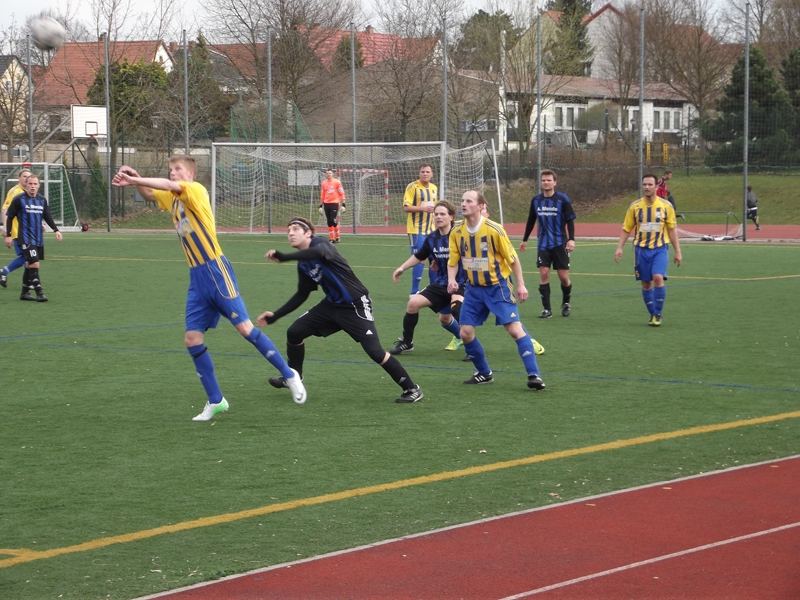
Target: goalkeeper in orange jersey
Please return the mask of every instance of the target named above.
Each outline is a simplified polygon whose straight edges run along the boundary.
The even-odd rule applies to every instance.
[[[345,194],[340,180],[335,178],[332,169],[326,169],[326,179],[321,183],[320,212],[326,217],[329,236],[332,243],[340,243],[340,231],[338,218],[340,211],[343,213],[345,209]]]

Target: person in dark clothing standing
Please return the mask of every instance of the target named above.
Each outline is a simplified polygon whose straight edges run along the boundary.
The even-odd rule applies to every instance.
[[[747,189],[747,194],[746,198],[747,212],[746,217],[754,222],[756,226],[756,231],[760,231],[759,218],[758,220],[757,209],[758,211],[757,204],[758,200],[752,190],[752,186],[748,184]]]
[[[263,327],[294,311],[304,303],[310,294],[321,286],[326,297],[298,318],[287,330],[287,356],[289,366],[302,376],[305,353],[304,340],[311,336],[326,337],[343,330],[359,343],[370,358],[381,366],[403,390],[396,403],[413,403],[422,399],[423,394],[419,386],[414,383],[400,362],[381,347],[374,321],[372,305],[368,290],[355,275],[347,262],[329,241],[315,236],[315,227],[309,220],[295,216],[288,224],[288,242],[298,252],[284,253],[271,248],[264,257],[279,263],[294,260],[298,263],[298,290],[283,306],[273,312],[267,311],[261,314],[256,322],[259,327]],[[286,387],[283,377],[272,377],[269,381],[272,386],[278,388]]]
[[[49,299],[43,294],[39,273],[39,262],[44,259],[44,238],[42,224],[43,220],[55,233],[56,239],[60,242],[63,238],[50,213],[47,201],[42,195],[38,194],[40,182],[36,175],[30,175],[27,179],[25,186],[25,192],[16,196],[11,203],[6,214],[5,245],[10,249],[14,241],[12,237],[12,221],[17,220],[17,235],[16,242],[21,251],[26,264],[23,276],[23,285],[20,300],[45,302]],[[31,296],[30,291],[35,291],[36,297]]]
[[[521,252],[525,252],[528,238],[538,222],[537,243],[538,253],[537,262],[540,272],[540,292],[543,308],[539,318],[552,318],[549,283],[551,266],[555,268],[561,283],[562,297],[562,316],[567,317],[571,312],[571,296],[572,286],[569,276],[570,254],[575,248],[574,218],[576,218],[569,199],[566,195],[555,190],[557,183],[556,174],[549,170],[543,170],[541,176],[541,193],[532,198],[529,215],[520,249]]]

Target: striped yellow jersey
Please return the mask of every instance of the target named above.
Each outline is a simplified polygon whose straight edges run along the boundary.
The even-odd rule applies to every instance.
[[[476,231],[472,233],[468,230],[466,221],[455,224],[450,234],[450,254],[448,266],[456,266],[460,259],[470,285],[485,286],[505,284],[511,273],[511,265],[519,259],[505,231],[501,225],[483,217]]]
[[[195,182],[179,182],[183,189],[179,196],[171,191],[153,190],[153,194],[160,207],[171,212],[172,218],[190,267],[198,266],[217,259],[223,255],[216,238],[215,223],[211,210],[208,192],[202,184]]]
[[[25,191],[22,187],[17,184],[11,188],[7,194],[4,202],[1,209],[7,211],[10,206],[12,199]],[[12,224],[11,237],[15,239],[18,237],[18,221],[16,218]]]
[[[438,187],[430,182],[427,187],[423,186],[418,179],[407,186],[404,196],[403,206],[411,206],[415,207],[424,206],[434,206],[438,199]],[[427,235],[434,229],[434,223],[433,212],[409,212],[407,215],[407,234],[416,234]]]
[[[622,228],[629,233],[636,229],[633,241],[634,246],[651,249],[658,248],[669,244],[668,229],[674,229],[676,225],[676,219],[674,209],[670,202],[658,198],[651,204],[647,203],[643,197],[629,205]]]

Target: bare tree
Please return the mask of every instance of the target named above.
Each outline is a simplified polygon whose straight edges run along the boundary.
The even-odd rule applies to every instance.
[[[322,91],[327,73],[323,67],[322,58],[329,46],[331,53],[350,22],[358,19],[360,11],[355,0],[332,2],[325,0],[214,0],[206,6],[208,20],[213,23],[210,34],[217,42],[213,49],[226,55],[230,64],[259,98],[266,92],[267,84],[266,42],[269,30],[273,35],[273,86],[278,94],[295,103],[301,113],[308,114],[326,100]]]
[[[800,47],[800,0],[773,0],[774,2],[771,18],[767,25],[765,35],[765,52],[770,63],[776,65],[789,56],[789,52],[795,48]]]
[[[420,0],[389,0],[376,7],[381,27],[388,35],[388,43],[383,49],[375,48],[379,55],[377,64],[369,69],[375,75],[367,87],[366,94],[373,115],[383,121],[392,120],[399,122],[404,130],[407,123],[441,121],[442,107],[442,65],[441,28],[443,19],[448,18],[448,29],[455,32],[460,13],[458,0],[437,0],[431,3]]]
[[[774,7],[776,0],[727,0],[725,8],[719,15],[728,30],[728,35],[731,41],[740,43],[744,41],[745,35],[745,23],[746,5],[750,3],[750,33],[752,43],[764,43],[769,24],[773,17]]]
[[[678,95],[695,106],[701,116],[713,107],[713,102],[721,93],[733,60],[728,49],[722,46],[718,40],[726,38],[726,29],[717,12],[712,7],[712,0],[647,0],[645,7],[646,23],[645,49],[649,78],[666,84]]]
[[[604,33],[606,40],[603,56],[605,60],[608,90],[613,97],[618,99],[621,112],[615,116],[619,128],[623,130],[627,128],[627,120],[625,116],[625,110],[632,104],[631,92],[634,87],[638,90],[640,71],[640,57],[639,8],[630,0],[618,9],[620,14],[615,18],[607,21]]]
[[[28,89],[27,69],[20,59],[19,32],[16,23],[12,21],[11,25],[0,33],[0,55],[3,55],[2,68],[4,72],[0,74],[0,138],[7,148],[6,161],[13,162],[13,149],[17,140],[23,139],[28,130]]]

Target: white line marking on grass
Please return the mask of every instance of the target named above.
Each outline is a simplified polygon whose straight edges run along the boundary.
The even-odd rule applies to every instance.
[[[778,532],[800,526],[800,521],[778,527],[696,547],[660,556],[585,576],[565,581],[500,599],[501,600],[515,600],[532,596],[541,593],[565,587],[586,581],[603,577],[658,562],[742,541]]]

